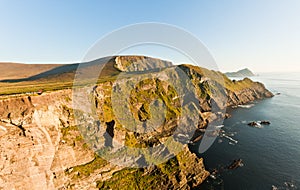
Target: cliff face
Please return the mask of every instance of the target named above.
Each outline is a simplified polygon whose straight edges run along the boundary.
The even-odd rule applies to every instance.
[[[84,93],[78,94],[90,98],[82,100],[74,95],[71,90],[63,90],[45,93],[39,96],[28,96],[10,97],[0,100],[0,189],[62,189],[66,188],[77,189],[121,189],[151,189],[155,188],[164,189],[188,189],[199,186],[209,174],[205,169],[202,160],[190,152],[185,144],[192,137],[195,130],[206,127],[210,123],[224,117],[226,106],[244,104],[254,100],[273,96],[262,84],[253,82],[249,79],[233,82],[220,73],[188,65],[179,66],[180,72],[173,66],[162,69],[158,63],[157,70],[147,74],[147,79],[144,78],[145,73],[135,74],[135,78],[142,82],[132,85],[125,75],[116,80],[103,82],[89,88],[78,89]],[[181,71],[185,73],[194,89],[195,94],[187,94],[188,87],[182,89],[173,87],[162,79],[172,78],[173,84],[181,86],[177,81],[183,80]],[[125,66],[132,58],[127,58],[117,58],[115,66],[120,70],[128,71]],[[158,162],[155,156],[162,152],[168,152],[167,156],[171,158],[166,162]],[[92,116],[85,111],[87,105],[92,105],[92,113],[97,116],[97,120],[89,120]],[[128,107],[116,101],[129,94]],[[157,146],[164,143],[166,147],[149,151],[140,148]],[[135,168],[141,159],[145,163],[150,163],[148,167]],[[132,113],[132,119],[126,119],[126,123],[122,122],[121,117],[128,117],[128,112]],[[131,160],[122,154],[125,150],[131,156]],[[173,145],[179,143],[181,148],[172,150]],[[100,157],[103,152],[113,157]],[[132,150],[124,149],[124,145],[134,148]],[[165,115],[161,117],[160,110],[165,110]],[[134,59],[135,63],[146,58]],[[102,146],[109,143],[110,149]],[[110,134],[111,139],[106,138],[106,133]],[[150,126],[158,126],[153,131]],[[187,135],[186,139],[177,137]],[[190,117],[180,117],[183,115],[190,115]],[[161,64],[168,65],[168,61]],[[180,98],[185,101],[180,103]],[[181,127],[177,130],[179,123]],[[156,105],[154,108],[151,102]]]
[[[24,96],[16,98],[5,99],[0,101],[1,110],[0,147],[0,187],[4,189],[52,189],[67,188],[82,189],[113,188],[136,188],[144,183],[150,189],[154,187],[160,187],[163,189],[182,187],[189,188],[188,183],[195,186],[200,184],[209,174],[204,168],[203,160],[197,157],[189,151],[187,147],[179,154],[168,162],[147,168],[137,169],[132,169],[110,163],[95,154],[83,138],[75,124],[71,101],[71,90],[64,90],[31,97]],[[115,138],[120,140],[125,139],[125,136],[121,136],[122,132],[115,132]],[[102,124],[105,125],[105,119],[103,118]],[[24,128],[24,134],[20,128]],[[139,176],[138,180],[133,178]]]
[[[265,86],[261,83],[252,81],[248,78],[246,78],[240,81],[236,81],[231,83],[230,87],[227,88],[228,103],[227,104],[228,106],[232,106],[240,104],[245,104],[247,103],[258,99],[269,98],[273,97],[273,95],[270,91],[266,90]],[[244,88],[240,88],[239,86],[244,86]]]
[[[131,72],[134,71],[142,71],[156,69],[168,67],[172,66],[172,64],[171,62],[153,58],[148,57],[144,56],[119,56],[115,57],[115,64],[114,66],[121,71]]]

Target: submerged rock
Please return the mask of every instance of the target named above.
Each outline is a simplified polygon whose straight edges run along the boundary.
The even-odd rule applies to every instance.
[[[262,126],[260,125],[269,125],[272,123],[270,121],[264,120],[263,121],[259,121],[255,122],[257,121],[253,121],[247,124],[249,125],[249,126],[261,128]]]
[[[270,125],[272,123],[269,121],[264,120],[264,121],[259,122],[263,125]]]
[[[243,162],[242,159],[236,159],[238,160],[234,160],[228,167],[228,169],[236,169],[243,166]]]
[[[225,119],[227,119],[231,117],[232,116],[228,113],[225,113]]]

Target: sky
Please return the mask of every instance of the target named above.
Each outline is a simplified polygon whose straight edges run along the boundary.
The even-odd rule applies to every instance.
[[[255,72],[267,72],[300,71],[300,0],[212,0],[208,1],[200,0],[181,1],[169,0],[154,0],[150,1],[132,0],[100,0],[96,1],[70,0],[28,0],[24,1],[16,0],[0,0],[0,62],[43,63],[69,63],[80,62],[93,44],[111,32],[128,25],[146,22],[154,22],[170,24],[186,30],[199,39],[209,50],[221,71],[233,71],[247,67]],[[123,53],[144,54],[170,60],[176,63],[187,62],[183,57],[177,56],[172,57],[170,50],[161,51],[161,47],[134,47],[130,50]]]

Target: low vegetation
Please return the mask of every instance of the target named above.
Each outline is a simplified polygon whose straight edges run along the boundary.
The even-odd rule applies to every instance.
[[[151,169],[147,168],[126,168],[121,170],[114,173],[111,178],[105,181],[97,181],[97,188],[102,189],[118,189],[122,190],[135,189],[167,189],[176,183],[176,176],[178,176],[180,171],[179,166],[176,156],[165,163],[154,166],[153,165]]]
[[[81,178],[85,177],[90,176],[90,174],[94,173],[95,171],[100,169],[107,164],[107,161],[103,159],[96,154],[95,155],[94,159],[90,162],[83,165],[80,165],[73,167],[72,174],[73,172],[73,178]]]

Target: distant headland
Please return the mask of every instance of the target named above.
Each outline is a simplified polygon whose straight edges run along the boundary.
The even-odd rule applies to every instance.
[[[247,68],[240,70],[236,72],[226,72],[225,75],[229,77],[251,77],[256,75],[252,72],[252,71]]]

